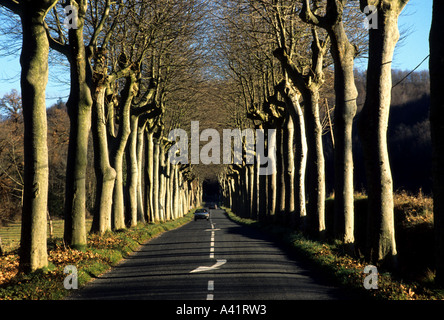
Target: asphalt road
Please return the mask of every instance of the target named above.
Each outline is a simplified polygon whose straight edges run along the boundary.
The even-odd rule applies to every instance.
[[[233,222],[227,218],[223,210],[211,210],[211,221],[201,220],[193,221],[175,230],[167,232],[147,243],[143,247],[109,272],[91,282],[84,288],[74,292],[70,299],[89,300],[93,299],[108,300],[116,299],[179,300],[321,300],[343,299],[347,297],[337,288],[331,286],[289,254],[272,239],[257,230]]]

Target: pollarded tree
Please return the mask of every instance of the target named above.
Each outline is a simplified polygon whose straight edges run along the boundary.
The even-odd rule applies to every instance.
[[[318,15],[312,12],[309,0],[305,0],[300,14],[301,20],[324,29],[328,32],[331,42],[331,51],[334,62],[335,80],[335,115],[334,119],[335,163],[335,235],[346,244],[352,246],[354,242],[354,197],[353,174],[352,133],[353,120],[357,110],[357,91],[354,78],[354,60],[358,52],[358,47],[349,40],[349,34],[360,30],[351,30],[346,24],[346,13],[350,14],[349,3],[345,0],[337,0],[317,1],[316,6],[325,5],[325,15]]]
[[[307,159],[307,146],[305,126],[303,109],[300,103],[300,94],[286,79],[285,86],[281,89],[281,93],[284,98],[289,117],[288,126],[293,125],[293,131],[287,130],[289,134],[287,152],[288,152],[287,163],[285,170],[287,171],[287,185],[286,189],[288,194],[287,209],[291,214],[293,209],[292,222],[302,229],[305,227],[302,224],[306,216],[306,211],[305,178]],[[291,133],[294,137],[294,140],[291,139]],[[294,150],[292,149],[294,144]]]
[[[58,0],[19,1],[1,0],[0,5],[4,6],[20,16],[22,26],[23,38],[22,50],[20,58],[21,70],[21,87],[24,125],[25,129],[24,142],[24,182],[20,260],[20,269],[26,272],[33,271],[47,266],[47,223],[48,170],[47,126],[45,93],[48,76],[48,60],[49,44],[44,25],[45,18],[49,10],[57,4]]]
[[[69,98],[67,104],[68,113],[70,120],[70,132],[66,172],[64,241],[68,246],[80,248],[86,246],[85,212],[86,196],[86,179],[88,140],[91,124],[91,112],[92,102],[91,87],[92,83],[91,56],[87,54],[86,46],[84,42],[84,27],[88,4],[86,0],[66,1],[62,6],[70,6],[71,10],[75,13],[75,17],[71,20],[72,25],[68,27],[68,36],[66,37],[56,9],[54,12],[54,20],[48,23],[56,30],[57,38],[52,37],[51,28],[46,25],[51,48],[65,55],[70,64],[71,85]],[[93,46],[92,42],[88,48]]]
[[[308,150],[308,162],[307,166],[308,180],[308,191],[307,224],[308,229],[313,235],[322,237],[325,232],[325,163],[323,151],[322,132],[323,131],[320,119],[319,100],[319,91],[324,82],[324,57],[326,56],[329,42],[327,38],[322,40],[317,30],[312,28],[313,41],[311,47],[311,60],[308,73],[305,68],[299,61],[296,62],[291,60],[291,48],[286,46],[285,41],[281,41],[281,47],[275,50],[274,54],[281,63],[288,76],[292,83],[301,94],[304,102],[304,116],[306,128],[306,134]],[[285,37],[282,33],[281,38]]]
[[[394,230],[393,184],[387,146],[387,131],[392,89],[391,66],[395,47],[399,39],[398,18],[409,0],[361,0],[360,4],[363,11],[370,5],[377,9],[377,28],[369,29],[369,57],[367,77],[367,89],[365,103],[358,120],[358,128],[363,147],[368,189],[368,253],[373,263],[381,263],[385,262],[395,266],[397,253]]]

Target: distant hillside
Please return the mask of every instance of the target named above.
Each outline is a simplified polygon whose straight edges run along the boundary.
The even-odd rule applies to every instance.
[[[402,71],[393,71],[393,84],[397,86],[392,90],[392,104],[389,121],[388,138],[390,158],[395,191],[400,189],[416,193],[420,189],[425,193],[431,193],[431,143],[429,117],[430,98],[429,93],[429,77],[428,72],[424,71],[414,73],[400,83],[407,73]],[[356,190],[365,189],[365,174],[362,154],[362,150],[357,132],[355,119],[354,138],[355,184]],[[327,168],[327,180],[328,190],[332,192],[334,183],[333,150],[330,138],[327,134],[324,138]],[[357,120],[365,98],[365,73],[358,73],[356,77],[359,94]]]

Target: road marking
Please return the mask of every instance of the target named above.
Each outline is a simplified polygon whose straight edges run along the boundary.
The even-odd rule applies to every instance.
[[[214,291],[214,282],[215,281],[212,280],[208,281],[208,291]]]
[[[212,294],[207,294],[207,300],[214,300],[214,295]]]
[[[215,265],[209,267],[207,266],[201,266],[191,271],[190,273],[204,272],[207,271],[215,270],[219,268],[227,262],[227,260],[225,259],[219,259],[221,260],[217,260],[216,264],[213,264]]]

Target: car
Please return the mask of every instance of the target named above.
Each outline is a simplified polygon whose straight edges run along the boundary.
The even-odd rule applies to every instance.
[[[209,206],[209,209],[217,209],[217,204],[213,203],[212,202]]]
[[[194,214],[194,219],[195,221],[199,219],[204,219],[209,220],[209,211],[206,209],[197,209]]]

